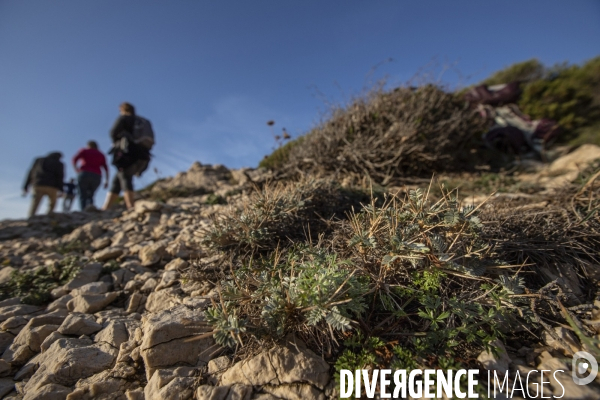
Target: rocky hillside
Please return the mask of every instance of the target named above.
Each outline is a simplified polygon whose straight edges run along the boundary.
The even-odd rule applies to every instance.
[[[63,214],[0,222],[0,352],[0,397],[7,399],[232,399],[338,399],[337,371],[341,368],[471,368],[526,373],[534,368],[556,371],[569,399],[600,399],[600,385],[576,386],[572,381],[564,357],[582,349],[598,354],[596,332],[600,319],[598,250],[600,239],[596,174],[582,164],[582,153],[526,178],[546,186],[546,190],[533,195],[497,196],[486,203],[460,204],[454,193],[443,189],[437,198],[428,198],[429,188],[403,187],[376,193],[367,188],[342,188],[336,182],[317,180],[266,185],[270,176],[265,170],[229,170],[224,167],[194,164],[189,171],[159,182],[141,192],[134,210]],[[561,394],[559,382],[551,377],[545,393]],[[597,148],[587,148],[587,166],[600,154]]]

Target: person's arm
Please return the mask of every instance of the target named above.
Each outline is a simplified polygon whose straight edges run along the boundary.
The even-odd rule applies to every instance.
[[[105,172],[106,180],[104,186],[105,189],[107,189],[109,184],[110,176],[109,170],[106,161],[106,159],[103,154],[103,163],[101,166],[102,170],[103,168]]]
[[[33,172],[36,166],[38,160],[36,159],[31,167],[28,172],[23,186],[23,195],[25,195],[28,191],[28,189],[31,183],[32,179]]]
[[[81,159],[83,150],[81,150],[73,157],[72,162],[73,167],[76,173],[79,173],[80,171],[79,167],[78,166],[78,161]]]

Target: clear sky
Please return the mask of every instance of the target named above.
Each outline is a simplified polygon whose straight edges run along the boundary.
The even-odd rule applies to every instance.
[[[600,54],[600,0],[479,1],[321,0],[156,1],[0,0],[0,218],[24,218],[29,200],[19,197],[24,176],[34,157],[56,150],[64,153],[68,177],[76,176],[69,160],[90,138],[98,141],[102,150],[109,149],[108,131],[118,114],[118,105],[125,100],[135,105],[138,113],[152,121],[157,138],[152,166],[135,185],[142,187],[158,177],[170,176],[189,168],[193,161],[236,168],[244,166],[254,167],[276,145],[266,121],[275,120],[276,134],[284,127],[295,137],[306,132],[321,120],[331,104],[342,104],[384,77],[390,86],[403,84],[423,67],[436,72],[435,77],[454,87],[473,83],[512,63],[536,57],[548,65],[560,62],[580,63]],[[102,204],[106,191],[96,193],[96,205]]]

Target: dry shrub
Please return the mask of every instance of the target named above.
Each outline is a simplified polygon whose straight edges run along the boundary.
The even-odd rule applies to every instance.
[[[514,201],[490,204],[481,215],[485,224],[484,237],[495,242],[496,250],[508,262],[518,264],[528,264],[523,270],[527,279],[529,288],[538,289],[554,280],[564,290],[567,301],[573,305],[592,300],[596,293],[595,287],[600,279],[600,255],[600,220],[598,213],[600,206],[600,184],[594,185],[597,176],[585,172],[578,184],[569,184],[559,190],[537,196],[534,203],[524,204]]]
[[[285,176],[296,176],[308,173],[343,176],[353,175],[370,176],[376,183],[386,184],[399,177],[431,176],[432,172],[463,170],[473,165],[475,149],[478,137],[485,129],[486,122],[470,109],[464,101],[434,85],[426,85],[416,88],[398,88],[389,92],[378,90],[365,98],[359,99],[346,109],[337,109],[328,121],[307,134],[301,142],[287,149],[287,157],[275,167]]]
[[[252,192],[238,203],[229,208],[229,212],[216,217],[211,228],[207,230],[205,242],[207,246],[217,250],[223,250],[232,254],[245,254],[266,253],[278,247],[288,247],[296,241],[304,241],[330,230],[332,218],[341,218],[354,207],[359,207],[361,202],[368,200],[370,196],[363,190],[343,188],[333,180],[319,180],[310,178],[290,183],[280,182],[269,184]]]

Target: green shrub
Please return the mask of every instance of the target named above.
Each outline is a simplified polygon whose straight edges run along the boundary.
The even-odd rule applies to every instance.
[[[0,300],[15,297],[20,297],[23,304],[41,305],[51,300],[50,294],[51,290],[66,283],[75,277],[80,268],[79,262],[77,257],[66,257],[66,258],[49,266],[39,268],[34,271],[30,271],[22,272],[17,270],[12,272],[9,281],[0,285]]]

